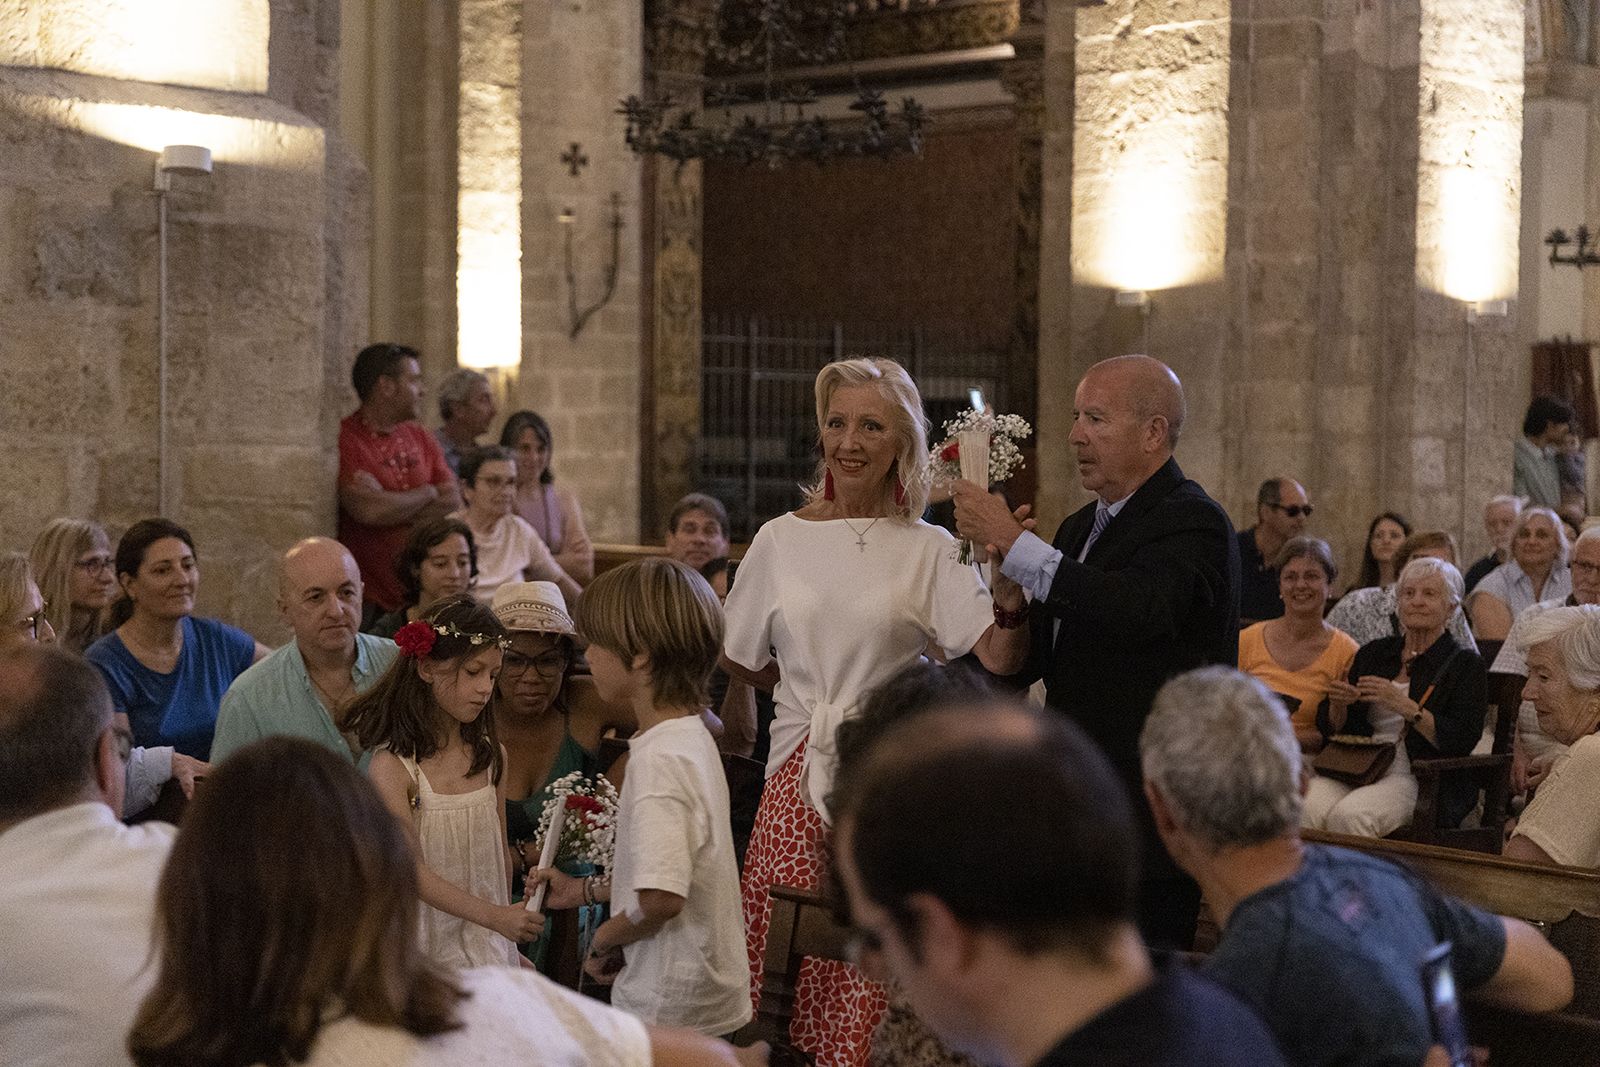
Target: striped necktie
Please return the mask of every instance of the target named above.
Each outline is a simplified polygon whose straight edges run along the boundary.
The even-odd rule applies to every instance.
[[[1098,503],[1090,533],[1078,558],[1081,561],[1087,558],[1088,553],[1099,538],[1112,517],[1108,506],[1102,501]]]

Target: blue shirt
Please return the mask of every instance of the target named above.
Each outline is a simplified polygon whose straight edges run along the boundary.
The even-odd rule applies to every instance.
[[[110,691],[113,707],[128,716],[136,745],[149,747],[169,745],[184,754],[200,760],[208,759],[220,701],[231,682],[251,665],[256,643],[248,633],[214,619],[186,617],[182,620],[183,644],[174,672],[162,675],[139,662],[113,630],[85,650],[85,658],[99,669]]]
[[[1486,983],[1499,969],[1505,954],[1505,929],[1500,918],[1437,892],[1411,872],[1377,858],[1338,848],[1307,845],[1301,869],[1288,879],[1249,896],[1233,910],[1216,949],[1203,970],[1254,1008],[1273,1030],[1289,1064],[1370,1067],[1421,1064],[1433,1040],[1420,969],[1423,956],[1442,940],[1453,942],[1452,967],[1458,989],[1469,990]]]
[[[211,753],[211,762],[219,762],[241,747],[266,736],[293,736],[307,739],[364,768],[370,759],[370,752],[363,752],[358,761],[317,694],[296,641],[292,641],[243,672],[222,697]],[[399,653],[392,640],[367,634],[357,634],[351,678],[358,693],[367,691],[384,675]]]

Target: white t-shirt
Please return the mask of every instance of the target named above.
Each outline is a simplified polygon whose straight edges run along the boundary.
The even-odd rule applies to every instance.
[[[175,837],[174,827],[158,822],[127,828],[103,803],[81,803],[29,818],[0,834],[0,1062],[10,1067],[127,1067],[130,1061],[124,1045],[134,1014],[157,974],[151,952],[155,888]]]
[[[958,562],[956,540],[945,530],[923,522],[903,523],[887,519],[807,521],[790,513],[762,525],[739,567],[726,604],[726,655],[736,663],[758,671],[776,656],[781,671],[767,772],[774,775],[811,731],[810,746],[830,756],[837,724],[852,713],[864,695],[916,661],[931,642],[951,657],[967,654],[993,622],[993,600],[975,568]]]
[[[321,1028],[305,1067],[579,1067],[649,1067],[651,1059],[648,1035],[642,1023],[626,1014],[563,988],[531,970],[489,967],[459,971],[457,978],[470,995],[462,1000],[456,1012],[462,1028],[432,1037],[418,1037],[402,1029],[343,1018]]]
[[[715,1037],[730,1034],[750,1020],[752,1012],[749,972],[726,782],[715,743],[698,717],[682,717],[659,723],[630,740],[629,761],[620,799],[612,893],[612,913],[637,915],[638,893],[644,889],[663,890],[686,898],[682,911],[651,936],[624,947],[626,965],[612,988],[612,1004],[650,1023],[681,1026]]]
[[[499,519],[486,535],[473,530],[478,572],[477,581],[472,591],[479,600],[489,603],[498,587],[506,583],[528,580],[554,580],[563,573],[544,541],[527,521],[515,514],[508,514]],[[453,513],[451,517],[466,522],[465,510]]]
[[[1588,868],[1600,868],[1600,736],[1592,734],[1579,739],[1555,763],[1516,825],[1515,836],[1524,836],[1559,864]]]

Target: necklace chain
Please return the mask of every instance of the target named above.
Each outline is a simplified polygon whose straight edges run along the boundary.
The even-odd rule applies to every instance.
[[[856,545],[859,551],[864,553],[866,545],[865,537],[881,518],[881,516],[873,518],[871,522],[862,530],[857,530],[849,520],[841,516],[841,521],[845,522],[846,526],[856,535]]]

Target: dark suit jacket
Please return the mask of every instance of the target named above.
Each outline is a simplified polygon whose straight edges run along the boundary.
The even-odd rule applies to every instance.
[[[1122,777],[1134,787],[1139,781],[1138,738],[1156,692],[1166,680],[1187,670],[1210,664],[1236,665],[1240,566],[1233,528],[1224,510],[1171,459],[1138,489],[1106,527],[1082,564],[1076,559],[1090,532],[1096,505],[1091,503],[1068,518],[1057,533],[1053,546],[1064,554],[1047,599],[1032,609],[1030,656],[1024,680],[1045,679],[1049,704],[1070,716],[1098,742]],[[1061,620],[1059,638],[1052,638],[1055,621]]]

